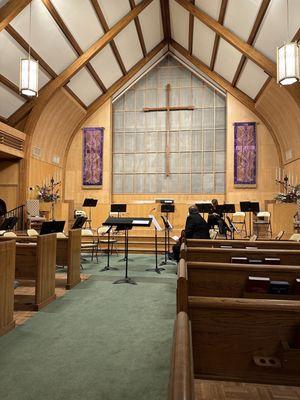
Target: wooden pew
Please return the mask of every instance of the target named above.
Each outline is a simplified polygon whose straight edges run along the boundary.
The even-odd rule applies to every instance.
[[[81,229],[69,230],[69,236],[66,238],[57,238],[56,261],[57,265],[65,266],[67,269],[67,278],[66,289],[68,290],[72,288],[77,285],[81,281],[80,272],[81,264],[80,260],[81,248]],[[37,243],[37,237],[18,236],[16,240],[21,243]],[[0,237],[0,241],[4,240],[8,240],[8,238]]]
[[[11,240],[12,241],[8,241],[0,243],[0,336],[3,335],[14,328],[15,324],[13,317],[14,301],[14,286],[15,268],[16,250],[16,246],[15,241]]]
[[[37,243],[16,243],[16,279],[23,280],[35,280],[35,292],[34,309],[39,310],[51,302],[56,299],[55,290],[56,253],[56,242],[57,244],[56,234],[50,234],[37,237]]]
[[[264,240],[266,241],[258,240],[253,242],[245,240],[221,240],[199,239],[186,239],[187,246],[190,247],[216,247],[216,248],[224,246],[230,246],[233,248],[238,248],[255,247],[259,249],[272,249],[293,250],[300,250],[300,242],[292,241],[286,241]]]
[[[69,230],[69,236],[66,238],[61,238],[57,239],[57,253],[56,264],[68,267],[67,268],[67,278],[66,289],[70,289],[77,285],[77,284],[81,282],[80,271],[81,264],[80,260],[81,248],[81,229]]]
[[[300,359],[300,348],[293,348],[296,330],[300,325],[300,302],[292,301],[203,297],[190,296],[189,301],[189,316],[191,321],[194,365],[195,376],[205,378],[251,382],[293,385],[300,385],[299,371]]]
[[[194,385],[193,360],[192,354],[191,337],[189,318],[186,313],[180,312],[177,316],[174,325],[174,329],[172,351],[171,365],[168,392],[168,400],[195,400]]]
[[[253,276],[268,277],[272,280],[289,282],[291,286],[295,283],[295,279],[300,277],[300,267],[294,266],[262,265],[213,263],[189,262],[187,263],[181,258],[178,268],[177,291],[177,312],[182,311],[188,312],[188,296],[222,297],[239,298],[259,298],[289,300],[300,300],[300,296],[291,294],[289,295],[282,294],[256,293],[247,293],[245,287],[248,277]]]
[[[300,266],[300,250],[289,250],[267,249],[253,249],[221,248],[189,247],[188,248],[184,243],[181,248],[181,258],[183,258],[187,261],[215,262],[222,263],[230,263],[233,256],[234,257],[246,257],[252,260],[262,260],[263,264],[265,258],[280,258],[280,264],[289,265],[296,265]]]

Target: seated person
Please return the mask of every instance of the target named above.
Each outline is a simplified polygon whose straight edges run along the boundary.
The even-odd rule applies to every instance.
[[[185,238],[204,239],[210,239],[209,232],[209,228],[207,223],[204,219],[200,214],[198,209],[196,205],[193,205],[189,207],[189,215],[187,218],[185,228]]]
[[[227,231],[228,227],[223,217],[223,213],[222,212],[218,207],[218,200],[213,198],[212,203],[212,210],[210,214],[209,212],[208,219],[208,223],[209,229],[214,229],[214,225],[218,226],[219,232],[221,234],[226,234],[226,229]]]
[[[180,237],[177,241],[176,244],[174,244],[172,248],[173,252],[173,259],[177,262],[181,261],[180,260],[180,251],[181,245],[185,237],[185,231],[183,230],[182,229]]]

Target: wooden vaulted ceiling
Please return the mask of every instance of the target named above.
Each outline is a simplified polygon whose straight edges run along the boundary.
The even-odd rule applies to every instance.
[[[29,114],[25,131],[32,132],[43,109],[55,92],[63,87],[89,115],[118,90],[164,48],[181,57],[217,83],[251,109],[255,110],[264,91],[276,74],[275,57],[276,46],[280,45],[286,40],[285,15],[286,0],[98,0],[32,0],[32,56],[40,62],[40,92],[38,98],[29,100],[18,94],[18,59],[25,54],[28,48],[28,11],[30,0],[0,0],[0,45],[4,50],[0,62],[0,119],[13,126]],[[300,4],[299,0],[290,0],[290,37],[299,40]],[[300,100],[299,85],[291,90],[291,95]]]

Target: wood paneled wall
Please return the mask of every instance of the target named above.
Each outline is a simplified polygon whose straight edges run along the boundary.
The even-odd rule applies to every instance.
[[[6,202],[7,207],[8,211],[14,208],[18,205],[19,197],[19,160],[12,159],[10,160],[0,160],[0,198]]]

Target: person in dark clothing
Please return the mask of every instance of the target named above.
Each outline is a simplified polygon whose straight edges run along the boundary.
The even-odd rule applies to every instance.
[[[209,228],[207,223],[204,219],[199,213],[198,209],[196,205],[193,205],[189,207],[189,215],[187,218],[185,228],[185,238],[204,239],[210,239],[209,232]]]
[[[224,219],[223,213],[222,212],[218,206],[218,200],[213,198],[212,203],[212,210],[210,214],[209,212],[208,219],[208,225],[209,229],[213,229],[215,225],[218,226],[220,235],[221,234],[226,234],[226,230],[229,229]]]
[[[0,199],[0,216],[2,216],[6,214],[7,213],[7,209],[6,204],[4,200]]]
[[[173,252],[173,259],[177,262],[181,261],[180,260],[180,251],[181,245],[184,240],[185,236],[185,231],[183,230],[181,231],[181,235],[180,237],[176,243],[177,244],[174,244],[172,248]]]

